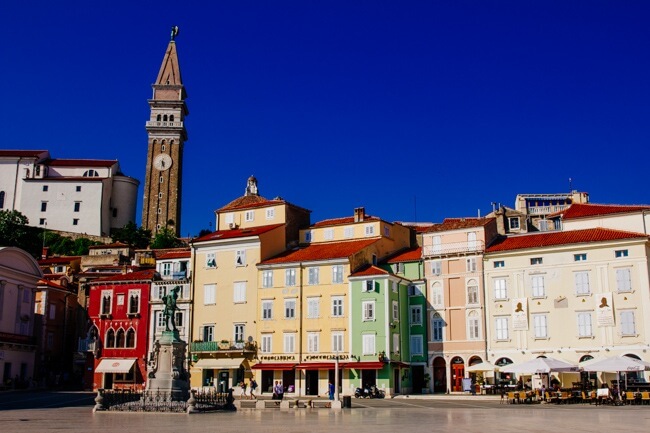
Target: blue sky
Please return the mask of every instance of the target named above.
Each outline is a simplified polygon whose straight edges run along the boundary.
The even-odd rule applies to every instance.
[[[650,203],[645,175],[649,158],[650,120],[650,1],[231,1],[60,1],[4,2],[0,7],[4,40],[0,48],[3,103],[0,107],[3,131],[0,149],[48,149],[54,157],[119,159],[124,173],[141,180],[137,220],[139,224],[146,157],[148,103],[173,24],[180,27],[177,46],[190,115],[185,119],[189,137],[184,153],[182,234],[195,234],[214,220],[212,211],[243,194],[248,175],[257,176],[261,195],[270,198],[278,196],[313,211],[312,221],[351,215],[356,206],[389,221],[440,221],[445,218],[489,213],[493,201],[512,206],[517,193],[553,193],[569,191],[569,177],[574,189],[590,192],[592,203]]]

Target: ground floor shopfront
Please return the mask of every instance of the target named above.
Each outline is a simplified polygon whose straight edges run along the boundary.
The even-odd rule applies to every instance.
[[[140,391],[144,389],[146,385],[146,365],[143,359],[135,358],[103,358],[98,360],[94,370],[93,386],[93,390],[106,389]]]

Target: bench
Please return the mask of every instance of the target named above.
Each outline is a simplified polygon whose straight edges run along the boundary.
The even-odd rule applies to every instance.
[[[311,407],[314,408],[331,408],[331,401],[329,400],[311,400]]]

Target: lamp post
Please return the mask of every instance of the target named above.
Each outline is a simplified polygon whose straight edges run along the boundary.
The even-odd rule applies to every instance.
[[[334,383],[335,388],[334,401],[339,402],[339,354],[338,350],[336,351],[335,352],[335,380],[334,378],[335,384]]]

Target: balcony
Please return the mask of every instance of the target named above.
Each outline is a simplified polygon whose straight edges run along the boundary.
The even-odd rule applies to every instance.
[[[187,274],[188,274],[187,270],[182,270],[184,271],[176,271],[160,276],[164,280],[182,280],[187,278]]]
[[[562,211],[566,209],[570,205],[560,205],[538,206],[532,206],[528,207],[528,213],[531,215],[547,215],[553,213]]]
[[[98,345],[98,340],[85,338],[86,339],[79,338],[78,343],[78,347],[77,351],[80,352],[94,352],[96,349]]]
[[[179,128],[183,128],[183,122],[179,121],[147,121],[146,123],[146,127],[168,127]]]
[[[423,257],[431,257],[453,255],[457,255],[479,253],[483,252],[485,249],[485,245],[483,241],[477,241],[469,242],[444,243],[439,245],[428,245],[423,247]]]
[[[191,343],[191,352],[195,353],[202,352],[232,351],[242,352],[253,351],[255,350],[256,346],[254,342],[245,342],[239,341],[239,342],[228,340],[223,340],[219,341],[210,341],[206,342],[198,341]]]

